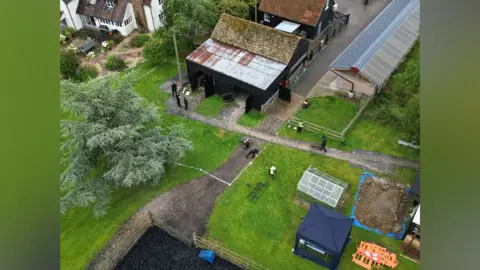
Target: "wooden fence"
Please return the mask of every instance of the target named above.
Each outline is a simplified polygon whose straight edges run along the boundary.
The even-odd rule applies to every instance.
[[[341,132],[335,131],[319,125],[315,124],[296,117],[291,117],[290,124],[298,126],[299,122],[303,120],[304,128],[309,131],[316,133],[321,133],[328,137],[343,143],[345,142],[345,136],[348,131],[358,119],[369,104],[371,102],[372,98],[368,96],[361,94],[361,98],[359,107],[359,110],[349,123]],[[301,110],[302,106],[298,109]],[[342,92],[342,90],[339,91]]]
[[[177,239],[185,244],[190,247],[192,246],[192,241],[189,239],[183,236],[177,231],[162,221],[157,217],[150,212],[149,211],[149,215],[152,222],[152,225],[154,225],[160,228],[165,231],[173,237]]]
[[[254,262],[249,259],[242,256],[214,242],[202,237],[198,236],[194,233],[193,235],[194,245],[198,248],[210,250],[214,251],[216,255],[244,269],[259,270],[267,270],[269,269],[259,264]]]

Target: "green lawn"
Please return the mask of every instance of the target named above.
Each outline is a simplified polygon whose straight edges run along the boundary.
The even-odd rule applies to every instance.
[[[321,267],[292,253],[296,230],[307,211],[292,202],[296,191],[296,186],[304,170],[310,165],[350,184],[351,201],[346,209],[346,215],[350,214],[352,204],[362,170],[357,168],[351,168],[347,162],[340,161],[275,145],[269,145],[259,156],[255,161],[230,188],[226,190],[216,204],[208,226],[208,233],[210,238],[219,241],[228,248],[261,264],[271,269],[283,269],[287,270],[296,269],[322,269]],[[351,256],[360,240],[374,241],[396,252],[399,250],[400,242],[391,238],[354,227],[352,233],[352,241],[348,246],[341,262],[340,269],[364,269],[351,263]],[[262,181],[269,181],[265,170],[272,165],[276,165],[278,171],[276,180],[270,184],[258,201],[254,202],[247,200],[248,190],[245,183],[256,183]],[[400,257],[399,270],[408,269],[419,269],[419,266],[406,259]],[[410,179],[401,179],[402,182],[413,182],[413,174],[402,174]]]
[[[417,160],[420,158],[420,151],[407,147],[399,145],[397,140],[403,138],[402,133],[396,130],[391,127],[378,124],[361,116],[353,126],[346,134],[346,145],[342,146],[338,141],[332,139],[328,140],[327,147],[350,151],[354,149],[358,149],[377,152],[388,155],[392,155]],[[308,131],[304,129],[302,133],[298,133],[292,128],[284,127],[280,132],[280,136],[291,138],[307,142],[320,142],[319,134]]]
[[[222,98],[217,95],[213,95],[213,96],[207,98],[201,101],[201,102],[197,107],[195,111],[206,116],[212,117],[216,117],[217,116],[224,105]]]
[[[60,246],[61,250],[61,269],[85,269],[90,262],[108,242],[124,221],[159,193],[170,189],[176,185],[201,176],[201,172],[183,167],[169,168],[166,175],[160,187],[152,187],[148,186],[116,191],[112,196],[112,201],[107,216],[97,220],[93,217],[91,209],[76,209],[61,218]],[[194,149],[180,162],[208,170],[216,168],[226,161],[238,144],[241,136],[181,117],[162,113],[161,125],[165,126],[172,123],[183,123],[192,131],[190,137],[194,144]],[[169,98],[169,94],[160,91],[158,87],[161,83],[175,74],[175,64],[167,63],[148,75],[142,78],[137,87],[137,91],[143,96],[159,106],[161,112],[165,107],[164,102]],[[138,67],[141,76],[153,68],[145,64]]]
[[[296,113],[295,117],[327,128],[339,132],[343,130],[354,117],[358,110],[358,106],[352,103],[346,101],[338,97],[332,96],[324,96],[326,97],[309,98],[310,107],[307,109],[301,109]]]
[[[252,110],[247,114],[243,114],[240,118],[237,123],[241,125],[249,127],[254,128],[258,127],[259,125],[263,120],[266,116],[267,115],[264,115],[260,114],[260,112],[256,110]]]

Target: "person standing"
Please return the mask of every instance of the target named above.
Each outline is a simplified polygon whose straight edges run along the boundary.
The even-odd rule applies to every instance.
[[[177,95],[177,84],[173,81],[171,85],[172,97],[174,97],[174,99]]]
[[[300,120],[299,124],[298,122],[297,132],[300,133],[302,132],[303,126],[303,120]]]
[[[248,158],[251,154],[253,160],[259,151],[257,148],[253,148],[255,149],[250,150],[247,155],[246,158]]]
[[[276,172],[276,168],[275,166],[271,166],[269,170],[269,174],[272,178],[272,180],[275,179]]]
[[[188,110],[188,101],[185,95],[183,99],[184,102],[185,110]]]
[[[176,99],[178,107],[181,107],[180,98],[178,94],[176,95]]]
[[[325,151],[323,152],[327,153],[327,151],[325,147],[327,142],[327,139],[325,135],[324,137],[323,135],[321,144],[320,149],[320,151]]]

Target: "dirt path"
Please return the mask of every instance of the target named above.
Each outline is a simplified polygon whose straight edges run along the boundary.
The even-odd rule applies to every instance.
[[[233,153],[225,164],[210,173],[223,181],[218,180],[211,176],[205,175],[186,183],[176,186],[171,190],[161,194],[154,199],[125,221],[117,232],[100,254],[96,256],[87,269],[113,269],[122,258],[128,250],[143,233],[145,229],[152,225],[149,219],[149,212],[153,214],[151,217],[171,227],[178,233],[180,237],[191,241],[194,232],[199,235],[203,235],[206,229],[205,227],[214,205],[217,198],[229,185],[224,183],[233,183],[237,176],[252,160],[246,158],[248,150],[238,147]],[[255,147],[260,149],[264,142],[257,140],[253,140],[250,149]]]

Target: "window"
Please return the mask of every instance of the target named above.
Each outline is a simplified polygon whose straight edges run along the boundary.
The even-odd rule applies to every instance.
[[[328,10],[329,8],[329,4],[330,0],[328,0],[326,1],[325,10]]]
[[[121,27],[122,26],[122,22],[115,22],[116,26]]]
[[[159,16],[160,21],[163,21],[164,19],[164,15],[163,11],[160,11]]]
[[[266,22],[270,22],[270,16],[266,13],[264,13],[264,21]]]
[[[163,2],[163,0],[158,0],[159,5],[162,6]]]
[[[89,0],[89,3],[93,5],[97,4],[96,3],[96,0]]]
[[[125,27],[126,26],[130,24],[133,20],[132,21],[132,17],[127,18],[124,22]]]
[[[114,6],[114,1],[112,0],[107,0],[106,2],[106,6],[109,8],[113,8]]]

